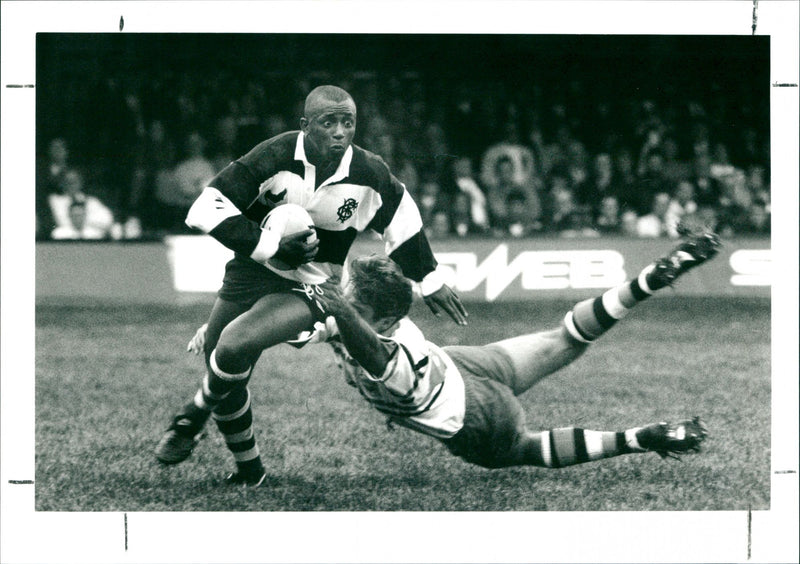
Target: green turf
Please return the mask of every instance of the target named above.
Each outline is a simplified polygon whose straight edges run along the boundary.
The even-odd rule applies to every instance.
[[[664,296],[643,304],[574,364],[544,381],[521,397],[532,429],[574,425],[608,431],[701,413],[707,421],[712,435],[701,454],[684,457],[682,461],[663,461],[655,454],[626,456],[558,470],[531,468],[484,470],[453,457],[434,440],[400,427],[390,432],[383,421],[341,377],[326,346],[308,347],[301,352],[284,345],[264,354],[251,383],[259,444],[269,473],[267,487],[256,490],[226,487],[218,481],[234,464],[213,425],[190,459],[175,467],[160,467],[151,453],[174,411],[194,394],[202,373],[201,360],[184,352],[186,343],[208,312],[208,305],[183,307],[38,307],[36,314],[36,510],[53,511],[148,511],[531,510],[740,510],[769,508],[770,432],[770,302],[762,299],[699,299]],[[567,301],[544,301],[521,304],[471,304],[471,324],[463,329],[429,315],[422,305],[412,313],[424,331],[441,344],[476,344],[555,326],[572,303]]]

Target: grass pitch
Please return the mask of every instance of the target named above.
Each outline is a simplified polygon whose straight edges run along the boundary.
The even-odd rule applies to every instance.
[[[701,454],[663,462],[656,454],[632,455],[557,470],[536,468],[487,470],[461,462],[434,440],[403,428],[387,429],[383,419],[340,377],[327,346],[308,347],[301,352],[284,345],[264,353],[251,381],[257,437],[269,475],[266,487],[251,491],[218,483],[234,464],[213,423],[190,459],[172,468],[158,465],[152,451],[174,412],[194,394],[203,372],[201,360],[185,352],[186,343],[208,314],[209,305],[178,307],[105,306],[101,307],[39,306],[36,313],[36,510],[45,511],[461,511],[755,510],[770,508],[770,301],[765,299],[683,298],[666,294],[641,305],[574,364],[548,378],[521,397],[533,430],[573,425],[608,431],[701,414],[712,433]],[[424,306],[416,305],[412,315],[429,338],[441,344],[480,344],[557,325],[573,301],[537,301],[518,304],[469,304],[470,325],[464,329],[430,315]]]

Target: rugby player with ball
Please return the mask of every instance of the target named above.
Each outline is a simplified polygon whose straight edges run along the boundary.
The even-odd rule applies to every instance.
[[[320,86],[311,91],[306,99],[299,131],[290,131],[264,141],[221,171],[207,186],[190,209],[185,223],[216,239],[236,254],[228,264],[205,330],[204,348],[207,370],[199,388],[191,400],[175,416],[155,450],[156,459],[165,464],[177,464],[190,456],[210,416],[215,420],[236,463],[236,470],[225,478],[231,484],[259,485],[266,476],[255,438],[248,383],[254,364],[265,350],[292,339],[324,319],[313,298],[317,285],[333,274],[339,274],[356,235],[368,229],[382,235],[386,253],[408,278],[418,283],[425,300],[434,313],[447,312],[456,323],[466,324],[466,312],[456,294],[436,276],[436,262],[423,229],[421,216],[413,200],[380,157],[353,144],[356,124],[356,104],[347,92],[335,86]],[[313,225],[289,235],[293,219],[287,204],[305,209]]]

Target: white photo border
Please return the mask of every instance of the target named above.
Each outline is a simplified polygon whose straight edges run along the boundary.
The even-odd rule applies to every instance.
[[[793,562],[798,558],[798,318],[798,2],[732,1],[569,1],[344,1],[312,2],[245,2],[2,2],[2,246],[2,410],[0,489],[2,532],[0,560],[6,562],[449,562]],[[770,511],[688,512],[338,513],[51,513],[34,511],[34,487],[11,482],[34,478],[34,305],[35,36],[37,32],[118,32],[121,15],[125,23],[122,33],[167,32],[329,33],[334,32],[403,33],[620,34],[751,35],[771,36],[771,109],[773,213],[772,244],[776,275],[773,289],[772,470]],[[434,531],[431,543],[386,543],[381,531]],[[207,539],[236,538],[218,547]]]

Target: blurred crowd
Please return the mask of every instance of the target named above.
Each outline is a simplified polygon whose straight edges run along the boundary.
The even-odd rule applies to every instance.
[[[634,237],[677,237],[676,222],[687,218],[713,227],[724,236],[767,235],[770,231],[769,138],[765,120],[769,110],[746,94],[711,88],[706,92],[668,92],[663,97],[646,96],[634,88],[623,94],[601,90],[579,76],[565,77],[565,84],[544,84],[516,89],[495,81],[455,83],[407,73],[391,77],[372,73],[356,73],[335,82],[352,92],[358,106],[357,144],[382,156],[417,202],[431,238],[483,236],[503,238],[545,236],[580,237],[615,235]],[[37,164],[37,235],[39,239],[137,239],[189,232],[182,221],[190,205],[217,172],[261,141],[281,132],[298,128],[305,93],[315,85],[332,79],[322,74],[292,81],[280,76],[245,77],[204,71],[104,78],[81,103],[83,126],[68,128],[42,141]]]

